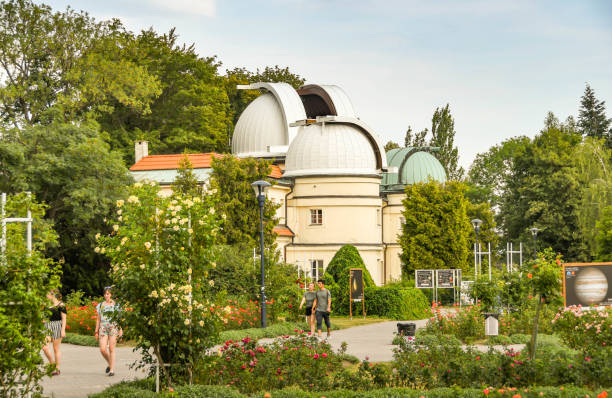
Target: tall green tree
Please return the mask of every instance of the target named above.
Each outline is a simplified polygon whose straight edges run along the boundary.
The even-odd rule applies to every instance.
[[[45,217],[53,223],[59,237],[57,246],[48,248],[45,254],[59,261],[64,259],[62,284],[65,290],[82,290],[91,295],[99,295],[107,280],[108,261],[94,252],[96,233],[107,231],[104,221],[114,210],[115,202],[131,179],[119,153],[111,150],[93,127],[60,124],[53,124],[44,126],[34,126],[20,131],[12,130],[3,132],[0,141],[0,154],[8,152],[14,155],[10,164],[3,164],[3,171],[0,175],[0,186],[11,194],[29,190],[42,202],[48,206]]]
[[[177,175],[171,187],[173,192],[177,192],[186,197],[198,197],[202,195],[202,190],[198,182],[197,178],[193,172],[193,166],[186,153],[179,162],[179,167],[177,171]]]
[[[603,209],[601,218],[597,222],[597,232],[598,230],[597,239],[597,255],[596,259],[599,261],[612,261],[612,205],[611,205]]]
[[[437,157],[444,167],[450,180],[459,180],[463,178],[464,172],[463,168],[458,166],[458,150],[454,143],[454,139],[456,132],[454,128],[454,120],[451,114],[449,104],[444,107],[436,109],[432,118],[432,129],[431,127],[432,138],[429,145],[436,147],[440,147]]]
[[[212,163],[212,170],[209,182],[209,188],[215,197],[215,211],[221,215],[222,219],[219,243],[230,245],[241,244],[259,249],[260,211],[251,183],[260,180],[269,180],[274,184],[268,177],[271,170],[271,162],[252,158],[239,159],[228,155],[218,159],[214,159]],[[272,231],[278,221],[276,217],[276,210],[281,205],[267,199],[264,206],[264,242],[266,247],[274,249],[276,234]]]
[[[108,112],[112,103],[118,103],[128,107],[139,113],[147,113],[150,99],[159,94],[156,79],[147,73],[146,67],[137,65],[117,56],[129,35],[118,20],[97,22],[85,12],[76,12],[69,8],[63,12],[54,12],[47,5],[38,5],[28,0],[10,0],[0,3],[0,116],[0,122],[5,127],[22,127],[41,123],[46,124],[56,121],[63,122],[88,119],[92,114]]]
[[[393,149],[401,148],[400,147],[398,143],[392,141],[388,141],[385,145],[384,150],[385,148],[385,152],[387,152]]]
[[[594,90],[587,84],[583,95],[581,98],[581,105],[579,111],[578,125],[581,133],[586,136],[606,139],[610,144],[610,125],[612,121],[606,117],[605,108],[605,101],[596,99]]]
[[[465,196],[466,187],[462,182],[450,181],[443,185],[433,181],[426,183],[420,183],[407,186],[405,191],[407,195],[403,202],[404,208],[403,215],[405,220],[399,240],[402,250],[402,270],[404,275],[410,275],[417,269],[423,269],[460,268],[464,270],[468,270],[469,241],[472,228],[467,215],[468,202]]]
[[[424,129],[417,133],[413,134],[411,126],[408,126],[407,130],[405,134],[404,143],[404,147],[408,148],[409,147],[422,147],[427,146],[426,137],[429,129]]]

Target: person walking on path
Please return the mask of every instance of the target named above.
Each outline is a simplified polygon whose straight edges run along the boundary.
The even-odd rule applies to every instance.
[[[330,314],[331,310],[331,300],[332,300],[330,292],[325,288],[323,279],[318,279],[318,285],[319,289],[315,292],[315,299],[312,307],[316,310],[315,314],[316,320],[317,325],[318,337],[321,338],[322,328],[322,322],[324,319],[327,329],[327,337],[329,338],[331,334]]]
[[[312,311],[313,305],[315,298],[316,294],[314,290],[314,282],[310,282],[308,286],[308,291],[305,292],[299,307],[300,310],[305,303],[306,305],[305,310],[306,322],[310,327],[311,335],[314,335],[315,330],[314,319],[314,315]]]
[[[104,288],[104,301],[98,304],[96,308],[98,314],[96,320],[95,336],[99,341],[100,352],[106,361],[108,365],[105,371],[110,376],[114,376],[115,354],[116,340],[122,336],[122,330],[117,324],[112,322],[111,315],[118,309],[112,297],[111,287],[109,286]]]
[[[47,298],[51,301],[52,305],[49,309],[51,312],[49,319],[45,324],[48,334],[45,343],[43,347],[43,351],[50,364],[55,364],[55,369],[51,374],[52,376],[56,376],[60,375],[60,370],[61,354],[60,347],[62,339],[66,336],[67,311],[62,299],[61,293],[56,289],[47,294]],[[53,347],[54,359],[53,357],[51,351],[51,346]]]

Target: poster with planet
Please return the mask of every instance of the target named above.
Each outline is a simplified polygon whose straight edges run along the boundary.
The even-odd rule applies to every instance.
[[[564,296],[565,306],[578,305],[586,306],[597,305],[612,305],[612,263],[565,263],[563,267]]]

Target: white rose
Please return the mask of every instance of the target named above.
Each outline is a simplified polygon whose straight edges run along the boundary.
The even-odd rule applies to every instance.
[[[117,230],[118,232],[119,226],[115,224],[114,226],[113,224],[113,229],[116,233]]]
[[[189,325],[190,324],[190,320],[188,319],[187,318],[184,322],[185,325]]]

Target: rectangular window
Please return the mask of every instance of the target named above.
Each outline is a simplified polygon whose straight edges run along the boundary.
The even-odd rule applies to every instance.
[[[310,209],[310,224],[313,225],[322,225],[322,209]]]
[[[323,265],[323,260],[318,259],[316,260],[308,260],[310,261],[311,271],[311,278],[316,281],[317,280],[322,276],[324,272]]]

